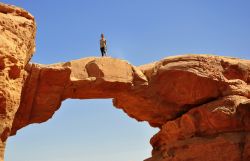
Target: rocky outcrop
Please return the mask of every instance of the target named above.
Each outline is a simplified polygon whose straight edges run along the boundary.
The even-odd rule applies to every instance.
[[[250,61],[233,58],[208,55],[186,55],[169,57],[157,62],[137,67],[123,60],[106,57],[102,58],[93,57],[70,61],[65,63],[46,65],[31,63],[27,64],[33,53],[35,47],[34,43],[35,27],[34,19],[28,12],[16,7],[0,4],[0,97],[0,117],[1,121],[0,128],[0,160],[3,160],[5,142],[9,135],[15,135],[18,130],[32,123],[41,123],[50,119],[59,108],[63,100],[70,99],[113,98],[114,106],[121,109],[131,117],[139,121],[146,121],[153,127],[161,129],[150,141],[153,147],[152,156],[147,161],[244,161],[250,161]]]
[[[250,156],[249,141],[250,136],[249,133],[250,128],[249,123],[250,109],[249,111],[250,101],[243,96],[227,96],[195,108],[184,114],[177,119],[169,121],[163,125],[159,133],[154,136],[150,141],[154,148],[152,158],[147,160],[148,161],[162,160],[167,161],[197,160],[212,161],[212,160],[221,161],[227,160],[234,161],[248,161]]]
[[[3,160],[3,156],[4,152],[5,142],[11,131],[12,123],[16,112],[20,104],[21,92],[24,82],[25,72],[24,68],[34,52],[35,48],[35,43],[34,38],[36,29],[34,19],[30,14],[22,9],[0,3],[0,124],[0,160]]]
[[[246,161],[250,160],[249,138],[250,123],[249,125],[250,117],[250,61],[242,60],[232,58],[198,55],[171,57],[149,66],[142,66],[141,68],[147,76],[149,80],[149,87],[152,84],[159,86],[158,94],[175,105],[174,109],[180,109],[175,117],[172,117],[159,127],[162,129],[150,140],[153,147],[152,157],[146,161],[187,161],[191,160],[196,161],[222,161],[226,160],[235,161]]]
[[[76,99],[103,98],[113,98],[113,105],[123,110],[131,117],[141,121],[147,121],[153,126],[162,129],[150,140],[153,147],[153,156],[147,161],[167,161],[202,160],[206,161],[215,160],[221,161],[226,160],[232,161],[237,160],[247,161],[250,156],[249,150],[250,110],[250,61],[224,57],[204,55],[182,55],[184,56],[169,57],[161,61],[147,65],[136,67],[123,60],[105,57],[106,58],[88,58],[76,60],[69,62],[49,65],[29,64],[26,68],[28,75],[22,96],[22,101],[15,118],[12,129],[12,134],[15,134],[17,130],[32,123],[40,123],[46,121],[52,117],[55,111],[59,108],[62,101],[69,98]],[[225,153],[221,154],[224,149]]]

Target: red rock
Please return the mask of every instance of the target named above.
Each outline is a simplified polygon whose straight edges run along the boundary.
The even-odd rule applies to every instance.
[[[16,7],[0,4],[0,90],[0,161],[3,160],[3,156],[6,139],[11,135],[15,135],[18,130],[32,123],[42,123],[51,118],[60,107],[62,101],[66,99],[112,98],[114,106],[126,112],[128,116],[140,121],[146,121],[152,126],[161,129],[150,141],[153,147],[152,156],[147,161],[249,161],[250,159],[250,61],[233,58],[209,55],[186,55],[169,57],[154,63],[136,67],[123,60],[106,57],[102,58],[92,57],[57,64],[45,65],[28,63],[35,49],[34,41],[35,27],[34,19],[28,12]]]
[[[139,67],[135,67],[122,60],[110,58],[88,58],[76,60],[70,62],[48,65],[42,65],[32,64],[27,67],[28,77],[25,85],[21,104],[15,118],[12,129],[12,135],[19,129],[32,123],[41,123],[51,118],[56,110],[60,107],[61,101],[68,98],[78,99],[99,98],[114,98],[114,105],[123,110],[130,116],[140,121],[147,121],[153,126],[160,127],[161,131],[152,138],[151,143],[154,149],[152,158],[148,160],[174,160],[178,161],[185,160],[212,160],[217,157],[220,160],[225,160],[226,156],[219,156],[219,153],[215,153],[218,149],[222,150],[224,146],[228,144],[228,150],[231,154],[226,160],[238,160],[241,155],[249,158],[249,143],[242,138],[248,137],[250,112],[249,101],[249,88],[248,81],[250,68],[243,69],[248,74],[244,76],[245,80],[235,79],[229,79],[223,75],[225,70],[223,64],[226,62],[230,66],[236,62],[245,66],[249,67],[249,61],[224,57],[203,55],[185,55],[176,57],[167,58],[156,63]],[[235,142],[231,143],[229,138],[236,138]],[[241,68],[234,70],[242,73]],[[203,152],[196,152],[201,148]],[[203,144],[206,150],[202,149]],[[242,147],[243,142],[246,146]]]
[[[10,134],[15,114],[20,104],[21,94],[22,89],[24,82],[24,78],[26,74],[24,67],[26,65],[33,54],[35,49],[35,42],[34,40],[36,28],[35,24],[34,19],[29,13],[20,8],[15,7],[7,5],[0,3],[0,124],[0,161],[4,160],[3,159],[4,149],[6,140]]]

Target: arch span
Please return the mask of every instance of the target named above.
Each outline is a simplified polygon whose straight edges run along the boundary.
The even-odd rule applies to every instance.
[[[40,123],[46,121],[53,116],[54,112],[59,109],[62,101],[69,98],[74,99],[112,98],[114,106],[121,109],[131,117],[139,121],[147,121],[152,126],[161,128],[160,132],[152,138],[151,143],[154,147],[153,158],[158,156],[158,148],[163,147],[171,151],[172,146],[168,147],[168,142],[175,140],[193,139],[193,136],[210,135],[225,133],[225,135],[220,136],[211,141],[217,143],[221,136],[224,139],[232,135],[239,138],[235,146],[242,141],[240,138],[244,138],[241,133],[233,134],[228,134],[232,129],[243,132],[248,130],[247,124],[243,122],[232,112],[227,112],[228,109],[237,109],[243,103],[248,104],[250,94],[249,81],[249,76],[250,70],[249,61],[237,60],[230,58],[202,55],[187,55],[168,58],[158,62],[138,67],[132,65],[125,61],[108,57],[102,58],[93,57],[76,60],[68,62],[49,65],[29,64],[26,69],[28,73],[22,93],[21,103],[14,120],[12,128],[12,136],[19,129],[33,123]],[[237,113],[239,116],[246,119],[250,115],[247,109]],[[218,124],[224,116],[223,124],[218,126]],[[160,155],[164,158],[165,153],[160,150]],[[213,112],[219,112],[224,113],[218,115]],[[168,157],[172,158],[174,154],[171,153]],[[215,153],[210,150],[211,155]],[[229,74],[232,70],[235,72]],[[219,106],[223,104],[223,108]],[[231,115],[229,117],[223,115]]]
[[[33,123],[40,123],[49,119],[60,106],[62,101],[69,98],[77,99],[100,98],[113,98],[114,106],[121,109],[131,117],[139,121],[147,121],[152,126],[161,128],[160,132],[151,139],[153,150],[152,157],[147,161],[180,161],[191,160],[198,161],[202,160],[231,161],[237,160],[242,161],[249,160],[250,156],[250,119],[250,61],[232,58],[208,55],[185,55],[166,58],[160,61],[138,67],[132,65],[123,60],[108,58],[88,58],[50,65],[27,64],[35,51],[35,34],[36,28],[34,17],[24,10],[16,7],[0,3],[0,27],[1,31],[0,60],[0,158],[2,161],[6,139],[17,132],[21,128]]]

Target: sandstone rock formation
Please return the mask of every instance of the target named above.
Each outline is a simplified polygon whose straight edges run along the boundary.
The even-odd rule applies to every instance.
[[[93,57],[70,61],[70,62],[47,65],[27,63],[34,50],[34,38],[35,28],[34,19],[26,12],[20,9],[0,4],[0,17],[1,27],[9,28],[6,32],[2,32],[0,36],[4,38],[0,45],[7,44],[0,47],[1,56],[0,61],[0,100],[1,124],[0,128],[1,140],[0,150],[3,156],[4,144],[9,134],[15,135],[18,130],[32,123],[42,123],[51,118],[60,107],[62,101],[66,99],[113,98],[114,106],[124,111],[131,117],[139,121],[146,121],[152,126],[161,129],[151,140],[153,148],[152,157],[145,161],[250,161],[250,61],[233,58],[208,55],[188,55],[169,57],[157,62],[137,67],[130,64],[126,61],[107,57],[103,58]],[[8,27],[11,23],[18,24],[24,21],[29,25],[22,27]],[[14,45],[15,50],[11,50]],[[14,31],[10,34],[9,30]]]
[[[11,131],[12,123],[16,112],[19,106],[21,97],[21,92],[24,82],[24,78],[25,72],[24,68],[34,52],[35,46],[35,42],[34,40],[36,28],[33,16],[32,16],[27,12],[22,9],[0,3],[0,124],[0,160],[3,160],[3,156],[5,144],[5,142]]]
[[[22,97],[22,101],[15,118],[12,128],[12,134],[15,134],[17,130],[31,123],[40,123],[45,121],[52,117],[55,111],[59,108],[62,101],[68,98],[82,99],[95,98],[113,98],[114,106],[124,110],[129,116],[140,121],[148,121],[152,126],[161,128],[161,131],[152,138],[151,143],[154,148],[152,158],[147,161],[166,161],[201,160],[208,161],[216,160],[220,161],[225,160],[248,160],[250,156],[249,150],[250,110],[250,61],[216,56],[202,55],[185,55],[183,56],[169,57],[161,61],[147,65],[136,67],[122,60],[111,58],[88,58],[76,60],[69,62],[49,65],[29,64],[26,69],[28,76],[26,80]]]

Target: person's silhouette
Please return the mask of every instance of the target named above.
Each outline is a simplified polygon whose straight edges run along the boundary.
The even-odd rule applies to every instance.
[[[100,48],[102,56],[102,57],[105,56],[106,56],[107,45],[106,40],[104,37],[104,36],[103,32],[101,35],[100,44]]]

